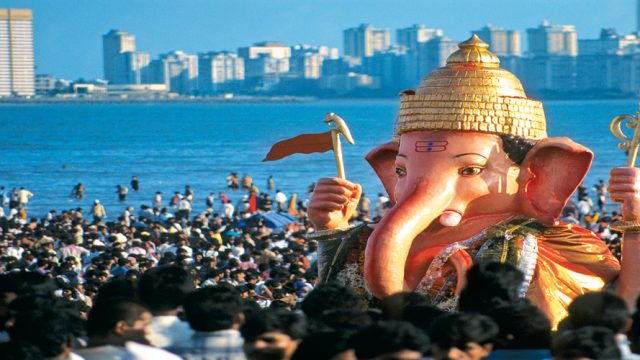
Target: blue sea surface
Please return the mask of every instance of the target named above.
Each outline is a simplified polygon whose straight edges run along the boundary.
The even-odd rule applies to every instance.
[[[29,204],[29,216],[41,216],[52,209],[60,210],[81,207],[88,212],[94,199],[100,199],[105,205],[112,221],[128,204],[137,208],[142,204],[150,205],[156,191],[163,191],[165,205],[174,191],[183,191],[188,183],[195,192],[194,210],[204,210],[204,198],[211,192],[226,191],[226,177],[232,170],[241,175],[248,173],[261,190],[266,190],[267,177],[273,174],[277,186],[289,195],[294,192],[304,199],[308,186],[320,177],[335,176],[336,172],[332,153],[296,155],[274,162],[260,162],[274,142],[300,134],[328,131],[323,119],[327,112],[334,111],[346,120],[356,141],[356,145],[342,144],[347,178],[362,184],[370,199],[383,189],[374,173],[363,158],[366,153],[377,145],[390,140],[399,102],[395,100],[373,100],[369,101],[323,101],[306,103],[256,104],[68,104],[0,106],[0,185],[9,188],[24,186],[35,194]],[[607,179],[610,168],[625,165],[626,157],[616,146],[619,141],[609,132],[609,123],[614,116],[625,113],[636,113],[636,101],[546,101],[545,106],[550,136],[567,136],[595,151],[595,159],[586,181],[589,187],[599,179]],[[130,191],[126,204],[117,201],[116,184],[123,184],[130,188],[130,180],[135,174],[140,182],[140,192]],[[70,197],[71,188],[80,181],[86,185],[85,199],[79,201]],[[242,192],[231,193],[232,199],[240,198]]]

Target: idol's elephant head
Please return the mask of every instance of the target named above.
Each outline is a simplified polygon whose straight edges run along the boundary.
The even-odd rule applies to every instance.
[[[378,298],[400,291],[416,289],[433,258],[434,250],[477,235],[490,226],[514,216],[534,218],[544,224],[552,224],[558,219],[565,204],[585,176],[593,157],[592,151],[565,138],[547,138],[545,113],[541,103],[527,97],[519,80],[511,73],[499,67],[499,58],[488,50],[488,45],[474,35],[447,59],[446,66],[435,70],[426,77],[417,90],[403,92],[398,116],[394,130],[397,141],[382,145],[368,154],[367,158],[380,178],[394,205],[375,228],[368,240],[365,256],[364,272],[367,288]],[[463,272],[473,261],[465,251],[458,251],[448,259],[458,272],[458,289],[462,288]]]
[[[485,227],[511,216],[520,215],[536,219],[545,224],[551,224],[558,219],[564,206],[587,172],[593,156],[590,150],[566,138],[544,138],[537,140],[526,140],[518,137],[471,131],[440,131],[421,130],[402,132],[398,142],[387,143],[370,152],[366,157],[381,180],[394,205],[382,219],[368,239],[365,257],[365,278],[368,289],[378,298],[408,289],[406,273],[411,272],[413,250],[433,245],[432,238],[447,238],[449,242],[458,240],[465,231],[476,226]]]

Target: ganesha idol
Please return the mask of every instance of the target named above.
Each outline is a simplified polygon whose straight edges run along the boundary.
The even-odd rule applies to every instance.
[[[520,288],[520,295],[532,301],[556,324],[566,316],[569,303],[577,296],[589,291],[613,288],[634,309],[640,286],[640,169],[625,167],[612,169],[609,187],[611,198],[622,205],[624,235],[621,263],[612,255],[603,241],[590,231],[558,220],[565,205],[588,171],[594,154],[589,149],[563,137],[547,137],[545,116],[541,102],[527,98],[519,79],[499,66],[499,60],[478,37],[473,36],[448,58],[446,66],[435,70],[425,78],[417,91],[403,91],[393,140],[374,149],[365,156],[381,181],[393,205],[377,224],[350,225],[349,220],[354,213],[361,194],[361,186],[339,178],[326,178],[318,180],[309,205],[309,216],[317,231],[312,235],[319,243],[319,273],[321,280],[342,282],[366,297],[380,299],[400,291],[413,291],[426,295],[434,305],[447,309],[455,309],[458,295],[465,284],[465,273],[475,262],[493,261],[512,264],[524,273],[525,279]]]

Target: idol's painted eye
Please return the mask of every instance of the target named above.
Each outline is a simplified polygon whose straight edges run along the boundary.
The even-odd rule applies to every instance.
[[[395,171],[398,177],[402,177],[406,176],[406,170],[400,167],[396,167]]]
[[[459,175],[466,177],[470,177],[479,175],[480,174],[484,171],[485,167],[479,166],[474,166],[476,165],[472,166],[469,166],[462,168],[458,171]]]

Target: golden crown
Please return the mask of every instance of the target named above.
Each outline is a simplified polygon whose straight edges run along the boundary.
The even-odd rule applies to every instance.
[[[446,66],[432,71],[424,80],[417,91],[407,91],[402,94],[400,110],[395,127],[396,134],[422,130],[448,130],[481,132],[508,135],[537,140],[547,136],[545,115],[541,102],[527,98],[521,83],[513,74],[499,67],[500,62],[497,56],[488,50],[489,46],[474,34],[470,39],[458,45],[459,49],[448,57]]]

